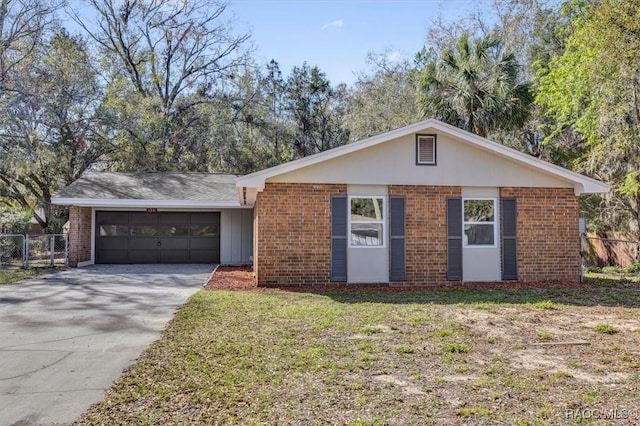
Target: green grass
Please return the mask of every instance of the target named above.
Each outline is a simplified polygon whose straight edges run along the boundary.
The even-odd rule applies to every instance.
[[[551,310],[558,309],[558,306],[551,301],[549,300],[543,300],[545,301],[541,301],[533,303],[533,306],[540,309],[546,309]]]
[[[444,350],[448,352],[455,353],[465,353],[469,352],[469,348],[466,346],[462,344],[458,343],[449,343],[444,346]]]
[[[597,333],[606,334],[615,334],[619,332],[619,330],[611,324],[603,323],[604,324],[599,324],[593,327],[593,330],[597,332]]]
[[[640,355],[624,348],[640,347],[640,335],[630,326],[614,334],[594,333],[592,319],[605,314],[611,323],[637,317],[640,295],[636,285],[606,281],[592,288],[566,288],[404,292],[334,292],[326,293],[214,291],[199,291],[176,315],[162,335],[110,389],[105,400],[92,407],[77,423],[82,424],[417,424],[481,424],[492,422],[515,424],[566,424],[565,407],[634,407],[637,403]],[[539,341],[551,339],[555,342],[588,340],[587,346],[539,346]]]
[[[26,279],[33,278],[37,276],[59,271],[59,268],[30,268],[24,269],[20,268],[18,269],[0,269],[0,285],[5,284],[11,283],[19,281]]]

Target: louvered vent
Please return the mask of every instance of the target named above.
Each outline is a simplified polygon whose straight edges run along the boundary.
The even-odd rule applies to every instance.
[[[435,135],[417,135],[417,164],[432,165],[436,164],[436,139]]]

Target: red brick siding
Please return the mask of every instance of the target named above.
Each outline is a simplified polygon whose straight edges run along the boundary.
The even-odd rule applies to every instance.
[[[578,198],[574,193],[573,189],[559,188],[500,188],[500,197],[515,197],[517,201],[517,251],[519,281],[549,281],[553,280],[574,281],[579,281],[580,271],[580,265],[578,220],[579,216]]]
[[[259,193],[254,212],[255,240],[254,265],[258,286],[323,285],[330,283],[331,249],[331,195],[346,194],[346,185],[321,184],[268,183],[263,192]],[[518,212],[518,265],[519,281],[546,281],[553,280],[578,281],[579,274],[578,201],[572,189],[556,188],[500,188],[500,197],[516,197]],[[388,188],[389,196],[404,196],[406,200],[406,281],[393,284],[421,285],[446,282],[446,201],[448,197],[461,197],[461,187],[393,185]]]
[[[394,284],[406,284],[415,285],[446,282],[447,258],[446,201],[448,197],[461,197],[461,187],[433,186],[389,186],[389,196],[404,196],[406,201],[405,209],[406,213],[405,246],[406,254],[406,281],[402,283],[394,282]]]
[[[76,268],[79,262],[88,261],[91,259],[91,247],[92,209],[88,207],[83,207],[71,206],[69,213],[69,221],[70,225],[69,236],[69,265]]]
[[[346,185],[328,184],[267,183],[264,190],[259,193],[255,206],[257,248],[254,262],[257,284],[261,286],[287,286],[328,284],[330,280],[331,260],[331,195],[346,194]]]

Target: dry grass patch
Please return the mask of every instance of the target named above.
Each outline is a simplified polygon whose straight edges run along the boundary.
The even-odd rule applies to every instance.
[[[61,268],[9,268],[5,269],[0,267],[0,285],[12,283],[27,279],[34,278],[38,276],[60,271],[65,269]]]
[[[153,344],[108,392],[105,400],[91,408],[77,423],[82,424],[348,424],[352,425],[457,424],[571,424],[565,415],[567,409],[637,409],[640,372],[640,292],[636,286],[607,284],[590,288],[565,288],[406,292],[358,292],[308,293],[277,291],[204,291],[197,293],[168,326],[160,340]],[[592,322],[597,320],[617,328],[615,335],[595,331]]]

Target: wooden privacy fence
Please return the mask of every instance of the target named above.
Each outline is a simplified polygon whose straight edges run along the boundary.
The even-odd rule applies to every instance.
[[[623,232],[606,232],[602,233],[589,233],[585,234],[584,255],[585,265],[602,267],[605,266],[617,266],[624,267],[634,264],[638,259],[640,242],[636,241],[637,237],[635,235]]]

